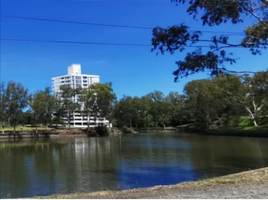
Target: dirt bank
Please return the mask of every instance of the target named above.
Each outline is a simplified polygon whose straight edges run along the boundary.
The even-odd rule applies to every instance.
[[[175,185],[165,186],[154,186],[156,187],[119,191],[108,191],[89,193],[79,193],[67,195],[52,195],[44,198],[65,198],[63,199],[72,198],[79,198],[94,199],[98,198],[103,199],[116,199],[118,198],[123,199],[130,198],[134,199],[149,198],[185,198],[183,199],[190,198],[211,198],[213,199],[218,198],[222,199],[227,198],[240,198],[247,199],[251,198],[260,199],[268,199],[268,168],[264,168],[262,169],[254,170],[226,176],[216,178],[193,182],[187,182]]]

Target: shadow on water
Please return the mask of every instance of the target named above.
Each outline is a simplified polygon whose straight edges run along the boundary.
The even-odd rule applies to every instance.
[[[114,190],[172,184],[186,181],[190,181],[217,176],[268,166],[268,139],[262,138],[221,137],[213,136],[183,135],[169,134],[142,134],[134,136],[99,138],[67,138],[12,141],[0,142],[0,198],[10,198],[40,196],[54,194],[78,192],[88,192],[104,190]]]

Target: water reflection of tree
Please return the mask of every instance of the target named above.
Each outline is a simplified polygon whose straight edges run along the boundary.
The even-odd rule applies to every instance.
[[[268,152],[267,139],[263,138],[228,137],[227,137],[191,135],[171,134],[157,134],[152,137],[146,136],[130,137],[122,137],[122,159],[121,161],[124,172],[121,174],[124,179],[136,179],[135,170],[145,174],[149,170],[155,170],[155,167],[159,167],[166,171],[161,178],[165,179],[171,172],[176,179],[177,177],[177,182],[186,181],[188,177],[182,177],[185,174],[194,180],[215,176],[218,176],[256,168],[268,166]],[[169,171],[173,166],[177,167],[177,171]],[[156,169],[156,174],[161,174],[160,169]],[[144,170],[145,166],[148,170]]]
[[[1,167],[0,169],[1,197],[4,197],[6,193],[11,193],[11,197],[25,197],[39,195],[46,195],[54,193],[68,193],[78,191],[90,191],[103,190],[111,185],[117,187],[116,178],[116,174],[118,159],[118,141],[111,138],[76,138],[72,139],[62,139],[46,142],[38,141],[34,141],[14,143],[0,143],[0,163]]]
[[[139,137],[135,137],[135,140],[131,137],[122,137],[122,148],[121,153],[123,159],[140,160],[150,161],[155,162],[161,163],[166,165],[170,162],[178,162],[180,163],[189,161],[189,142],[181,140],[178,138],[173,137],[169,135],[170,136],[155,136],[151,137],[149,136]]]
[[[14,193],[19,193],[24,190],[27,190],[28,181],[27,177],[26,168],[25,156],[23,156],[23,153],[17,149],[7,149],[5,150],[1,149],[0,152],[0,181],[1,185],[0,188],[1,196],[8,197],[12,197],[10,193],[5,191],[6,188],[7,190],[10,186],[11,184],[14,189]]]
[[[268,146],[266,145],[268,140],[264,138],[256,138],[234,137],[208,136],[193,136],[191,137],[185,137],[184,140],[191,143],[190,154],[193,166],[197,179],[202,179],[207,177],[216,176],[239,172],[246,170],[259,168],[268,166]]]
[[[1,197],[27,197],[34,186],[32,181],[38,177],[33,177],[34,170],[36,169],[36,160],[47,162],[47,160],[42,156],[44,151],[45,152],[49,153],[48,149],[51,144],[44,140],[32,140],[30,141],[3,142],[0,143],[0,171],[1,193]],[[42,169],[47,170],[45,166]],[[60,149],[60,146],[56,147]],[[41,155],[42,159],[39,159]],[[50,163],[53,165],[53,162]]]

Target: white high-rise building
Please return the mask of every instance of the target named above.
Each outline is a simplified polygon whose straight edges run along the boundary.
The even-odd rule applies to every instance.
[[[73,88],[75,89],[82,88],[88,88],[91,84],[100,82],[100,77],[96,75],[92,75],[82,74],[81,71],[81,65],[79,64],[72,64],[72,65],[68,67],[68,74],[66,75],[55,77],[52,78],[52,85],[53,93],[56,94],[60,94],[61,91],[60,88],[63,85],[68,85]],[[90,127],[94,127],[98,125],[99,124],[109,126],[109,121],[104,119],[99,119],[98,118],[96,123],[94,119],[94,115],[92,112],[92,116],[88,118],[87,116],[83,115],[83,103],[79,101],[79,94],[73,98],[74,103],[75,102],[80,103],[81,107],[81,110],[77,111],[75,111],[72,115],[70,123],[71,127],[87,127],[89,122]],[[68,121],[66,117],[62,118],[67,125]]]

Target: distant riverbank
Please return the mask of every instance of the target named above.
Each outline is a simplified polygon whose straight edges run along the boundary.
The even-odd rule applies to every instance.
[[[60,137],[77,137],[100,136],[120,136],[126,134],[150,133],[178,133],[191,134],[208,135],[231,136],[254,137],[268,137],[268,130],[242,130],[230,129],[226,130],[220,129],[183,129],[174,127],[160,128],[141,128],[135,129],[131,128],[125,128],[125,127],[121,129],[117,128],[107,128],[106,133],[101,133],[104,135],[100,135],[92,128],[88,133],[87,129],[72,128],[70,129],[60,129],[38,130],[39,131],[34,130],[22,131],[24,130],[16,131],[16,134],[12,131],[5,131],[5,133],[0,133],[0,139],[27,138]]]
[[[69,198],[104,199],[125,199],[158,198],[168,199],[169,198],[184,198],[182,199],[191,198],[199,198],[197,199],[211,198],[212,199],[217,198],[221,199],[226,198],[240,198],[245,199],[252,198],[259,199],[268,197],[268,168],[263,168],[261,169],[253,170],[245,172],[224,176],[215,178],[192,182],[185,182],[180,184],[164,186],[158,186],[147,188],[136,189],[132,190],[116,191],[107,191],[88,193],[79,193],[64,195],[52,195],[44,197],[37,197],[40,198],[65,199]]]
[[[46,130],[40,129],[42,130],[33,130],[35,129],[29,130],[20,130],[15,132],[10,130],[9,131],[5,131],[4,133],[0,132],[0,139],[13,139],[34,138],[40,138],[61,137],[84,137],[105,136],[117,136],[121,135],[121,131],[119,129],[115,128],[97,127],[99,128],[94,129],[90,129],[88,132],[86,128],[73,128],[69,129],[65,128],[57,129],[51,129]]]
[[[171,127],[164,129],[158,128],[154,128],[144,129],[146,128],[139,129],[140,132],[147,133],[153,133],[151,132],[158,133],[171,133],[169,132],[178,133],[195,134],[206,135],[210,135],[229,136],[234,136],[253,137],[268,137],[268,129],[266,130],[244,130],[230,129],[226,130],[220,129],[198,129],[194,128],[190,129],[184,129],[172,127]]]

